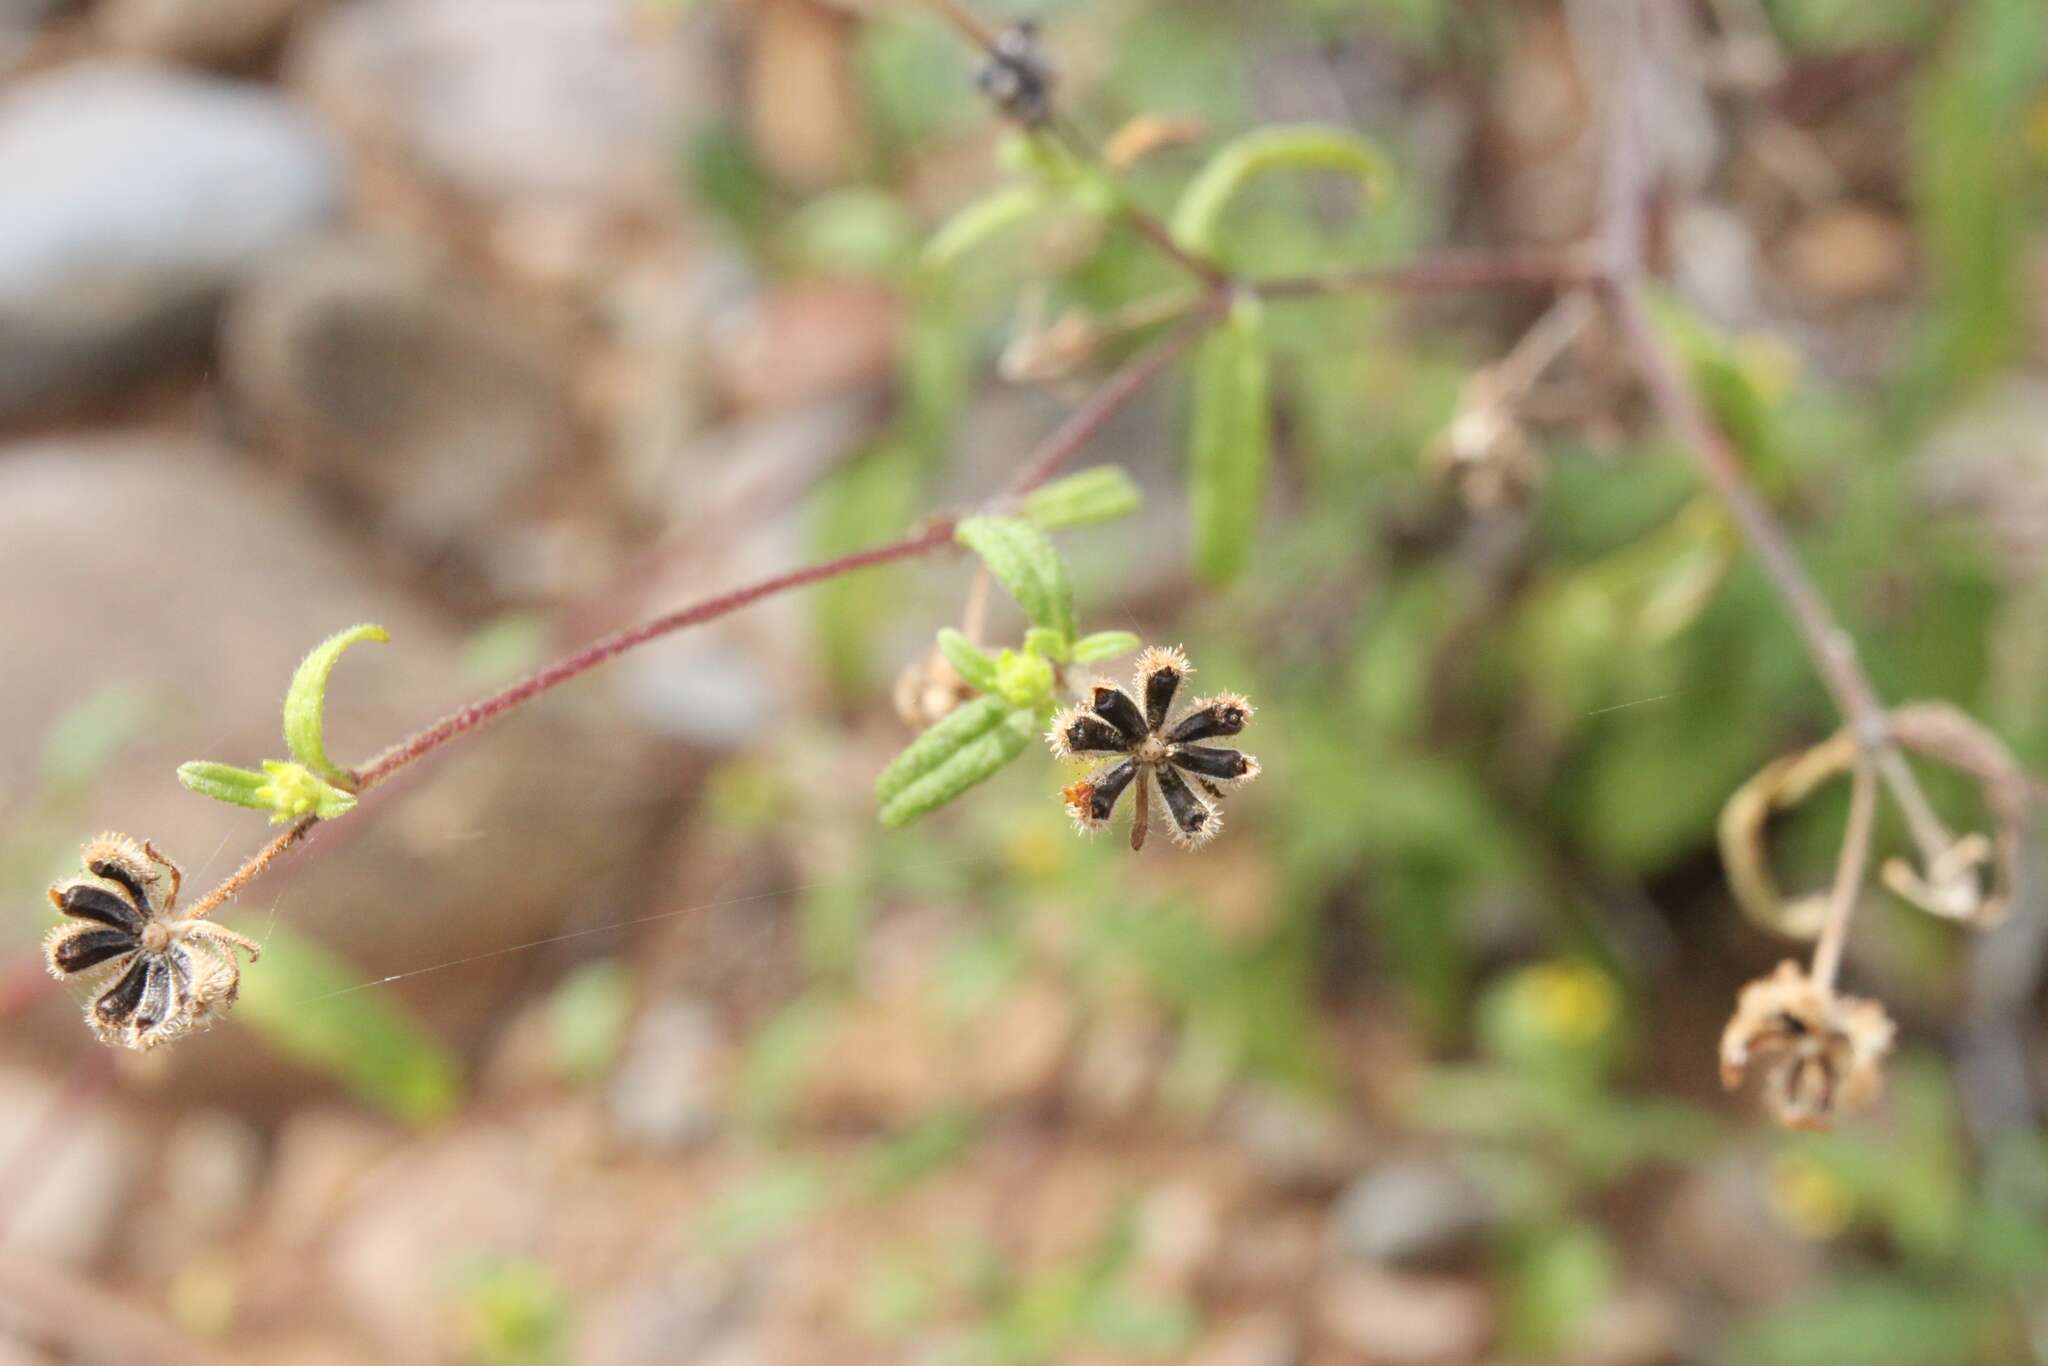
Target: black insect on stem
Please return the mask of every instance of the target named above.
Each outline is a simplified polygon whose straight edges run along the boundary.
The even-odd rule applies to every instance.
[[[1026,18],[995,34],[987,47],[987,56],[975,66],[974,81],[1004,115],[1026,129],[1043,128],[1053,117],[1052,91],[1056,71],[1039,40],[1037,24]]]

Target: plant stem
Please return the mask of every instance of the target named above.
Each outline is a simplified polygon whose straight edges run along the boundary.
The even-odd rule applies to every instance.
[[[1858,760],[1852,779],[1851,802],[1836,874],[1830,889],[1825,918],[1815,948],[1810,977],[1824,997],[1832,993],[1851,922],[1863,887],[1868,863],[1876,811],[1877,785],[1874,770],[1867,755]]]
[[[1746,475],[1740,454],[1712,418],[1684,366],[1650,312],[1643,244],[1654,177],[1639,141],[1645,115],[1642,14],[1635,5],[1623,5],[1615,39],[1619,63],[1606,99],[1607,138],[1597,250],[1617,326],[1661,417],[1683,443],[1756,556],[1791,617],[1817,673],[1901,809],[1924,859],[1931,864],[1953,841],[1891,737],[1887,708],[1860,663],[1854,639],[1839,623],[1768,506]]]
[[[1503,287],[1553,289],[1596,282],[1602,276],[1583,252],[1537,248],[1457,249],[1409,263],[1353,267],[1301,276],[1252,281],[1248,286],[1267,299],[1319,297],[1369,290],[1422,293]]]
[[[925,554],[951,543],[955,522],[941,517],[918,532],[898,540],[772,577],[615,632],[558,660],[495,693],[462,706],[435,723],[386,749],[355,771],[359,790],[367,791],[405,767],[460,736],[566,682],[644,644],[683,629],[717,619],[773,595],[864,569]]]
[[[318,817],[308,816],[297,821],[257,852],[197,903],[184,911],[182,919],[203,919],[230,899],[263,873],[281,856],[307,836],[318,822]]]

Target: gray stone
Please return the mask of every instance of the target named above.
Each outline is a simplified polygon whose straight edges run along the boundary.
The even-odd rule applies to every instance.
[[[1233,1096],[1222,1117],[1225,1135],[1254,1161],[1263,1179],[1282,1188],[1298,1190],[1332,1190],[1359,1171],[1370,1153],[1370,1141],[1354,1120],[1328,1103],[1268,1086],[1246,1084]]]
[[[301,0],[103,0],[94,17],[100,30],[115,48],[174,61],[232,67],[253,60],[280,38],[288,22],[301,7]]]
[[[367,620],[390,628],[392,644],[358,648],[342,662],[329,693],[327,745],[341,762],[356,762],[488,689],[464,669],[462,644],[282,490],[253,482],[246,465],[201,445],[122,437],[99,441],[56,439],[0,451],[0,584],[7,585],[8,639],[23,642],[22,666],[0,670],[0,789],[33,781],[49,729],[82,699],[119,682],[159,700],[158,721],[71,798],[79,841],[106,827],[148,837],[187,866],[187,886],[203,890],[269,837],[260,817],[186,793],[172,777],[178,763],[200,757],[245,765],[280,756],[278,709],[285,684],[305,650],[330,632]],[[407,981],[375,987],[457,1043],[481,1038],[503,1020],[506,983],[532,968],[530,955],[489,952],[647,912],[650,838],[668,822],[675,767],[648,759],[644,739],[605,699],[610,680],[599,675],[534,702],[406,774],[291,856],[223,912],[223,922],[261,939],[274,916],[353,959],[364,980],[409,973]],[[303,1094],[306,1078],[256,1046],[232,1014],[228,1025],[164,1051],[183,1096]],[[69,1006],[42,1019],[75,1041],[79,1025]]]
[[[635,1023],[620,1065],[610,1083],[606,1097],[613,1124],[624,1139],[657,1148],[675,1150],[700,1144],[715,1136],[722,1126],[721,1083],[722,1032],[715,1012],[707,1002],[687,997],[671,997],[655,1002]]]
[[[715,69],[690,67],[694,49],[673,37],[663,42],[632,0],[492,0],[488,22],[479,22],[474,0],[367,0],[330,9],[306,30],[291,63],[293,77],[357,139],[394,151],[406,162],[490,208],[564,209],[601,216],[663,213],[674,206],[673,153],[695,90],[708,100],[718,88]]]
[[[65,1116],[63,1130],[42,1148],[34,1165],[15,1174],[10,1164],[8,1178],[21,1184],[10,1190],[4,1242],[6,1252],[82,1268],[98,1262],[110,1249],[114,1233],[129,1204],[141,1171],[142,1145],[101,1103],[66,1093],[78,1082],[53,1081],[31,1072],[9,1069],[0,1072],[0,1151],[12,1165],[33,1136],[61,1109]],[[71,1065],[79,1067],[103,1065],[103,1059],[77,1057]]]
[[[465,598],[485,595],[517,526],[520,507],[570,443],[568,416],[545,349],[524,339],[521,325],[468,286],[396,247],[356,238],[310,242],[266,264],[234,299],[224,326],[222,371],[246,434],[299,467],[349,511],[367,518],[385,541]]]
[[[17,85],[0,109],[0,331],[0,419],[111,385],[203,346],[211,328],[211,310],[233,279],[287,241],[329,216],[339,198],[338,168],[316,129],[301,113],[267,89],[123,63],[95,61],[55,70]]]
[[[1422,1161],[1404,1161],[1380,1166],[1348,1187],[1333,1208],[1331,1234],[1334,1250],[1349,1258],[1396,1267],[1420,1267],[1444,1264],[1470,1254],[1493,1224],[1496,1212],[1486,1193],[1453,1168]]]

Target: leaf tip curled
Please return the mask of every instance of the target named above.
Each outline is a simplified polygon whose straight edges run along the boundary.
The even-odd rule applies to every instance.
[[[311,651],[294,672],[284,705],[283,729],[287,746],[298,762],[332,784],[353,785],[351,776],[328,760],[324,747],[324,716],[327,682],[337,661],[348,648],[360,642],[387,642],[391,639],[388,629],[366,622],[330,636]]]

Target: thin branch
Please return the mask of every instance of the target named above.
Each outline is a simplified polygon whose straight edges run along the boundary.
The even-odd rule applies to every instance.
[[[1853,637],[1840,625],[1762,496],[1748,479],[1740,454],[1715,422],[1650,311],[1642,246],[1654,176],[1642,149],[1644,63],[1642,17],[1637,6],[1624,5],[1615,35],[1619,61],[1606,108],[1608,126],[1598,250],[1617,325],[1660,415],[1686,447],[1758,559],[1789,612],[1818,674],[1905,816],[1924,859],[1932,864],[1953,842],[1890,735],[1886,707],[1860,663]]]
[[[1866,756],[1858,761],[1853,774],[1850,808],[1836,873],[1830,891],[1824,921],[1816,944],[1810,977],[1823,996],[1832,992],[1848,934],[1866,877],[1877,805],[1877,782],[1870,759]]]
[[[925,554],[951,543],[954,523],[943,517],[905,538],[775,576],[618,631],[555,662],[493,694],[459,708],[427,728],[386,749],[355,771],[360,790],[368,791],[404,767],[473,729],[639,646],[678,631],[723,617],[770,596],[857,571]]]
[[[1403,264],[1354,267],[1308,275],[1255,281],[1248,285],[1264,298],[1277,299],[1327,296],[1370,290],[1425,293],[1497,288],[1559,289],[1596,282],[1602,275],[1583,251],[1539,248],[1461,249]]]
[[[1038,449],[1022,463],[1015,477],[991,503],[992,508],[1005,509],[1058,474],[1124,405],[1213,325],[1225,302],[1220,298],[1213,298],[1174,329],[1128,360],[1098,390],[1043,441]]]
[[[307,837],[318,822],[318,817],[308,816],[297,821],[246,861],[202,899],[184,912],[184,919],[203,919],[229,900],[268,869],[278,858]]]

